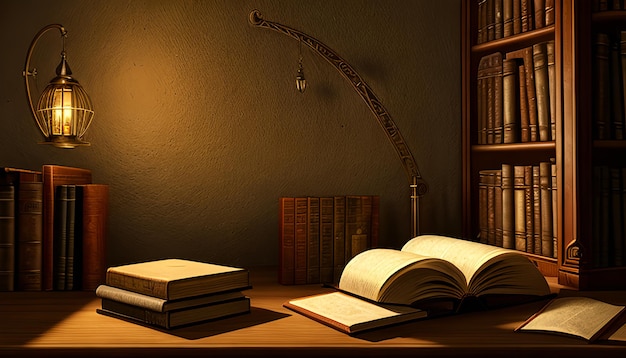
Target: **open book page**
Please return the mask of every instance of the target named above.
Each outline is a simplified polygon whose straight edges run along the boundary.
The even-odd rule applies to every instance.
[[[393,323],[397,323],[419,318],[426,317],[427,313],[423,311],[413,308],[404,306],[380,306],[347,294],[340,292],[332,292],[332,293],[316,295],[302,298],[294,299],[287,302],[285,306],[296,311],[340,329],[349,333],[361,330]]]
[[[374,301],[401,304],[410,304],[421,299],[448,297],[460,298],[466,290],[465,279],[460,271],[448,262],[398,250],[388,249],[370,249],[359,254],[350,260],[342,273],[339,284],[339,289],[349,292]]]
[[[605,302],[585,297],[563,297],[552,300],[540,311],[520,326],[517,330],[524,331],[540,331],[560,333],[577,336],[591,341],[601,335],[620,314],[624,310],[624,306],[613,305]]]
[[[449,237],[434,235],[421,235],[410,240],[403,246],[402,251],[410,252],[426,256],[435,257],[451,262],[465,275],[471,295],[499,294],[514,294],[545,295],[550,294],[550,289],[544,277],[528,259],[516,251],[479,243]]]

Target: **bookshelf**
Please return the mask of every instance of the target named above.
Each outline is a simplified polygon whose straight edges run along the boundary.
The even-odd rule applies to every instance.
[[[502,165],[521,166],[538,166],[541,162],[551,162],[554,172],[549,193],[557,193],[551,204],[551,221],[544,215],[526,217],[526,235],[541,235],[539,222],[551,222],[553,237],[553,252],[526,249],[526,253],[546,276],[556,277],[560,284],[581,290],[626,288],[626,231],[624,211],[626,207],[626,180],[615,179],[612,186],[599,186],[598,167],[620,168],[608,172],[620,179],[620,169],[626,167],[626,140],[608,136],[598,136],[598,119],[605,105],[600,105],[596,81],[602,77],[597,65],[597,32],[610,33],[619,44],[619,33],[626,28],[626,8],[612,9],[613,2],[562,0],[474,0],[462,3],[463,171],[463,238],[470,240],[487,240],[484,235],[498,235],[505,211],[495,215],[496,225],[488,221],[494,210],[487,198],[491,187],[481,174],[488,170],[502,170]],[[504,114],[513,97],[516,111],[515,122],[522,122],[524,102],[527,110],[539,105],[539,92],[535,93],[534,103],[527,100],[533,96],[518,85],[524,83],[523,67],[518,67],[516,93],[512,96],[500,83],[501,101],[495,94],[496,84],[490,91],[486,90],[482,59],[495,53],[502,53],[502,64],[522,51],[543,43],[554,43],[553,59],[547,62],[554,70],[548,92],[551,123],[554,127],[549,138],[524,140],[519,133],[517,139],[505,143],[494,140],[512,116]],[[486,22],[487,6],[500,7],[503,25],[507,3],[531,6],[530,17],[536,16],[534,4],[552,5],[553,19],[535,27],[531,20],[525,31],[497,35],[499,17],[493,16]],[[538,209],[534,201],[526,201],[525,211],[543,214],[548,210]],[[495,81],[507,74],[506,65],[501,65]],[[489,141],[482,133],[486,128],[495,132]],[[612,134],[615,120],[605,117]],[[597,11],[601,3],[608,7],[603,11]],[[527,65],[527,57],[515,63]]]

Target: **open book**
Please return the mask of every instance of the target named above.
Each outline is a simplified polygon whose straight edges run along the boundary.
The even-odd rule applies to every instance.
[[[626,307],[621,305],[615,305],[588,297],[561,297],[552,300],[538,312],[518,327],[515,331],[542,332],[574,336],[592,342],[598,339],[604,339],[626,341],[626,326],[624,322]]]
[[[424,235],[413,238],[405,244],[401,250],[378,248],[362,252],[349,261],[341,275],[337,289],[341,291],[369,302],[411,306],[426,311],[433,311],[434,307],[447,309],[451,312],[470,309],[474,309],[477,304],[485,308],[522,302],[547,296],[551,294],[549,286],[543,276],[532,262],[522,254],[516,251],[448,237],[433,235]],[[286,307],[307,316],[330,325],[337,320],[332,317],[320,317],[331,311],[322,311],[318,302],[314,307],[307,306],[307,298],[298,298],[285,303]],[[328,298],[328,304],[333,305],[332,301]],[[441,302],[451,303],[441,306]]]

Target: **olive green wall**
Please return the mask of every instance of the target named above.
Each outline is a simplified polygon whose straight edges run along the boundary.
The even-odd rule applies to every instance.
[[[36,169],[47,163],[92,168],[95,182],[110,184],[110,222],[107,258],[110,265],[164,257],[182,257],[243,266],[276,265],[278,260],[278,197],[287,196],[350,194],[376,194],[381,196],[381,246],[400,247],[410,236],[409,190],[407,177],[395,152],[367,106],[344,78],[320,56],[303,46],[303,64],[309,87],[303,95],[296,91],[294,81],[297,68],[298,42],[277,32],[253,27],[247,22],[250,11],[258,8],[266,19],[292,26],[322,41],[350,63],[376,93],[400,128],[431,190],[421,201],[421,232],[459,236],[461,231],[461,165],[460,0],[393,0],[54,0],[1,0],[0,5],[0,42],[3,49],[0,59],[0,165]],[[68,151],[36,144],[41,139],[27,107],[22,72],[28,46],[38,30],[50,23],[62,23],[68,31],[66,48],[73,73],[89,93],[97,111],[86,138],[93,146]],[[61,45],[57,32],[48,32],[40,41],[31,63],[39,70],[38,90],[46,86],[58,62]]]

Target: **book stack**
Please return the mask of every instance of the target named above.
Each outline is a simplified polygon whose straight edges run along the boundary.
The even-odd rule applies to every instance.
[[[378,241],[379,207],[379,195],[347,195],[342,196],[312,197],[279,197],[279,242],[280,248],[279,283],[287,285],[298,284],[329,283],[337,282],[346,263],[359,253],[369,248],[376,247]]]
[[[498,39],[504,38],[529,31],[554,25],[555,16],[554,9],[554,0],[478,0],[478,21],[477,42],[478,44]]]
[[[98,313],[137,323],[168,329],[250,312],[250,299],[244,295],[242,291],[250,288],[249,272],[245,269],[182,259],[162,259],[107,268],[106,283],[96,288],[96,295],[101,298],[101,308],[97,309]]]

